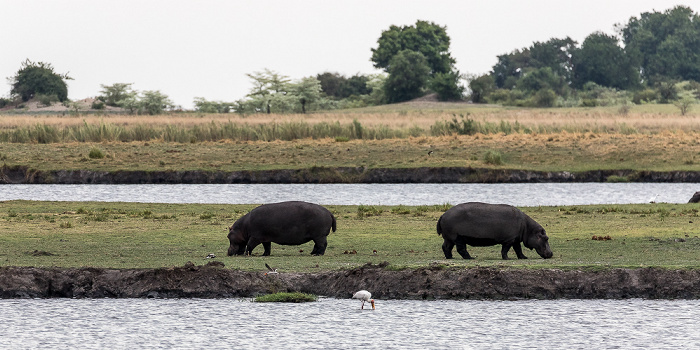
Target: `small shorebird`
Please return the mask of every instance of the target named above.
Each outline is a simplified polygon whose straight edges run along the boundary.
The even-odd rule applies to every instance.
[[[360,290],[354,294],[352,298],[354,299],[358,299],[362,301],[361,309],[363,309],[365,301],[366,302],[370,302],[373,310],[375,309],[375,303],[374,299],[371,299],[371,293],[365,290]]]
[[[278,274],[278,273],[277,269],[274,269],[270,267],[266,262],[265,265],[266,267],[269,271],[265,273],[265,275],[272,274]]]

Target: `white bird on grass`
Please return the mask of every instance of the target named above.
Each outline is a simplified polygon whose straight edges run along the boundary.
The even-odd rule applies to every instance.
[[[371,293],[365,290],[360,290],[354,294],[352,298],[354,299],[358,299],[362,301],[361,309],[363,309],[365,301],[366,302],[370,302],[374,311],[375,307],[375,303],[374,299],[371,299]]]
[[[265,273],[265,275],[272,274],[278,274],[278,273],[277,269],[274,269],[270,267],[266,262],[265,265],[266,267],[269,271]]]

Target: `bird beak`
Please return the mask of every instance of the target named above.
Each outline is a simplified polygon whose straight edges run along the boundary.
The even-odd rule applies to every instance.
[[[375,310],[375,303],[374,299],[372,299],[370,300],[372,307],[372,309]]]

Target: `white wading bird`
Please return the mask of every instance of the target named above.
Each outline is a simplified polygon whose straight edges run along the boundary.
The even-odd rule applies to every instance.
[[[270,267],[266,262],[265,265],[266,267],[269,271],[265,273],[265,275],[272,274],[278,274],[278,273],[277,269],[274,269]]]
[[[354,299],[358,299],[362,301],[361,309],[363,309],[365,301],[366,302],[370,302],[374,311],[375,307],[375,304],[374,299],[371,299],[371,293],[365,290],[360,290],[354,294],[352,298]]]

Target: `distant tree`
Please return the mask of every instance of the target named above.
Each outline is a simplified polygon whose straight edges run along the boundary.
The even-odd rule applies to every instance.
[[[28,59],[21,63],[21,67],[14,76],[9,79],[12,86],[11,91],[11,95],[20,97],[23,101],[27,101],[40,94],[49,96],[55,95],[58,100],[62,102],[67,100],[68,92],[65,80],[73,80],[66,74],[56,74],[51,64],[42,62],[33,62]]]
[[[618,44],[618,39],[601,32],[597,32],[588,36],[584,41],[580,49],[575,50],[573,58],[574,66],[573,86],[577,88],[581,88],[588,82],[593,82],[602,86],[615,88],[625,90],[638,87],[640,83],[639,73],[635,68],[630,59],[623,49]]]
[[[693,105],[697,104],[697,98],[692,92],[688,91],[684,91],[680,94],[680,98],[673,102],[674,106],[680,109],[681,115],[685,115],[691,110]]]
[[[650,86],[660,81],[672,79],[700,81],[700,17],[688,7],[682,6],[677,6],[664,12],[646,12],[641,14],[639,18],[633,16],[625,26],[619,28],[626,50],[631,56],[636,67],[641,69],[642,77]]]
[[[139,105],[144,112],[153,115],[162,114],[166,110],[172,107],[173,103],[168,96],[156,90],[157,91],[144,91],[142,94]]]
[[[322,90],[320,81],[314,77],[308,77],[302,79],[296,83],[292,84],[289,89],[292,96],[294,96],[300,104],[302,113],[306,113],[307,109],[307,106],[316,102],[321,98],[321,92]]]
[[[533,68],[542,68],[547,67],[551,68],[553,72],[562,77],[568,82],[571,81],[571,74],[573,70],[573,65],[572,58],[577,42],[568,37],[563,39],[553,38],[546,42],[536,42],[529,48],[530,58],[529,66]]]
[[[462,100],[465,87],[460,83],[461,77],[457,72],[449,72],[447,73],[436,73],[430,81],[429,85],[431,90],[437,94],[438,100],[443,101],[453,101]]]
[[[441,99],[453,99],[461,97],[464,87],[459,84],[460,73],[454,66],[456,61],[451,56],[449,52],[450,39],[446,31],[446,27],[430,22],[418,20],[414,26],[390,26],[389,30],[383,31],[378,41],[378,47],[372,49],[372,59],[375,67],[384,69],[389,75],[385,85],[384,93],[389,102],[405,101],[407,96],[418,96],[428,82],[432,82],[431,87]],[[408,52],[421,53],[428,71],[421,69],[417,72],[406,71],[406,56]],[[397,69],[391,66],[395,61],[405,65]],[[392,76],[392,74],[405,74],[411,75],[407,77]],[[418,87],[414,84],[420,81],[425,85]],[[427,76],[425,77],[417,77],[418,72]],[[402,52],[404,56],[397,58]]]
[[[97,98],[102,101],[109,106],[118,106],[119,102],[125,99],[133,97],[138,93],[131,88],[132,83],[116,83],[112,85],[102,85],[101,95]]]
[[[449,52],[450,39],[446,32],[446,27],[440,26],[432,22],[422,21],[418,20],[414,26],[406,26],[400,27],[392,25],[389,30],[383,31],[378,41],[378,47],[372,49],[372,60],[376,68],[384,68],[388,73],[392,60],[400,51],[409,50],[422,53],[429,67],[429,74],[432,75],[436,73],[448,73],[453,71],[455,61],[451,56]]]
[[[572,55],[576,47],[576,42],[567,36],[563,39],[553,38],[546,42],[535,42],[530,47],[519,50],[515,50],[510,53],[497,56],[498,60],[492,69],[492,74],[497,88],[511,89],[515,88],[517,81],[523,77],[526,73],[537,69],[548,68],[555,74],[563,78],[565,82],[570,82],[573,69]]]
[[[338,73],[325,72],[316,76],[320,83],[323,92],[329,97],[337,99],[343,99],[354,95],[355,96],[368,95],[371,93],[371,89],[367,85],[371,77],[357,74],[347,79],[345,76]]]
[[[389,77],[385,80],[384,87],[384,92],[388,103],[393,103],[405,101],[421,96],[429,76],[430,68],[425,58],[422,53],[409,50],[403,50],[394,56],[389,63],[388,68]]]
[[[289,77],[280,74],[274,71],[265,68],[263,72],[255,72],[251,74],[246,74],[252,81],[254,85],[250,92],[247,96],[251,97],[255,100],[260,102],[261,104],[259,108],[264,109],[268,114],[271,113],[271,108],[273,99],[280,100],[280,96],[272,96],[275,95],[286,94],[290,80]]]
[[[566,95],[568,86],[564,78],[553,72],[550,67],[543,67],[545,68],[534,69],[524,74],[522,78],[516,82],[516,86],[518,89],[528,93],[535,93],[541,90],[546,89],[553,90],[558,96]]]
[[[486,97],[494,91],[495,91],[495,82],[493,76],[488,74],[485,74],[474,78],[469,81],[469,87],[471,91],[470,98],[472,102],[477,103],[486,103]]]
[[[234,103],[218,101],[209,101],[204,98],[200,97],[195,97],[194,100],[195,110],[202,113],[229,113],[233,109],[236,104]]]
[[[512,52],[507,54],[497,56],[498,62],[492,67],[492,74],[497,88],[512,89],[515,87],[517,81],[521,78],[524,73],[525,69],[531,67],[530,60],[530,53],[529,49],[524,49],[521,51],[516,49]]]
[[[342,75],[338,73],[324,72],[325,73],[318,74],[316,78],[320,82],[322,90],[327,96],[337,98],[342,98],[341,93],[343,86],[346,82],[346,78]]]

